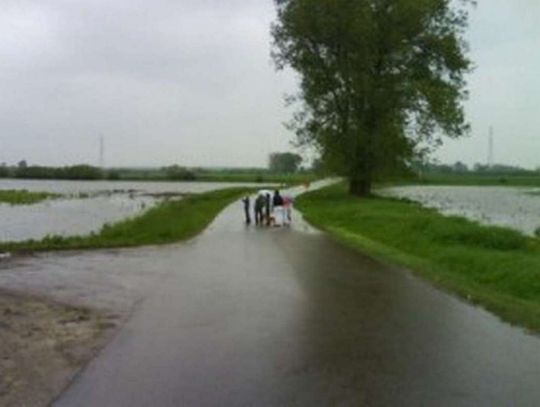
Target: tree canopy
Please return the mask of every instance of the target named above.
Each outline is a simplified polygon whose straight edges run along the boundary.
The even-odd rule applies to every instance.
[[[292,173],[297,172],[302,161],[302,157],[297,154],[288,152],[282,153],[276,153],[278,152],[270,154],[269,159],[269,169],[274,172],[285,173]]]
[[[328,167],[349,178],[351,193],[362,195],[369,193],[374,175],[399,168],[414,157],[440,144],[443,135],[455,138],[467,133],[469,127],[465,119],[462,103],[466,96],[464,75],[471,69],[471,63],[466,56],[467,45],[462,37],[467,24],[467,6],[474,1],[468,0],[276,0],[278,18],[272,29],[274,41],[273,57],[279,69],[289,65],[301,75],[300,93],[293,99],[300,103],[300,109],[295,113],[292,125],[297,134],[299,144],[310,144],[317,148]]]
[[[164,171],[168,179],[172,180],[183,181],[192,181],[196,179],[196,176],[194,172],[184,167],[177,165],[173,165],[161,168],[163,172]]]

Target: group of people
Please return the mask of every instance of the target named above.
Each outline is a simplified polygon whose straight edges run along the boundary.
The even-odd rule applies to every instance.
[[[275,226],[290,225],[292,218],[292,211],[293,199],[289,196],[282,196],[279,190],[275,190],[273,193],[267,190],[260,190],[254,200],[253,209],[255,224],[258,225]],[[251,224],[252,220],[251,213],[251,198],[247,196],[242,199],[244,210],[246,224]]]

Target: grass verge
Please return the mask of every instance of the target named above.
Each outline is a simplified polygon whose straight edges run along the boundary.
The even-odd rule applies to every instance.
[[[540,333],[540,241],[506,228],[483,226],[459,217],[447,217],[439,214],[435,211],[410,202],[375,197],[364,199],[348,196],[344,185],[337,185],[302,195],[297,202],[307,221],[321,228],[340,241],[354,248],[401,266],[405,266],[442,287],[457,293],[472,302],[480,305],[493,312],[508,322],[523,326]]]
[[[51,193],[43,192],[32,192],[25,190],[0,190],[0,203],[6,203],[12,205],[29,205],[41,202],[45,200],[57,198],[61,195]]]
[[[87,249],[125,247],[172,243],[193,237],[203,230],[219,213],[222,209],[248,191],[246,188],[232,188],[188,196],[181,200],[173,200],[165,201],[140,216],[128,219],[112,225],[105,225],[100,232],[85,236],[64,237],[58,236],[50,236],[40,240],[30,240],[22,242],[0,243],[0,251],[17,252],[56,250]]]
[[[317,176],[313,174],[307,173],[285,174],[266,172],[259,173],[255,172],[230,172],[208,171],[206,172],[196,173],[196,181],[215,182],[230,182],[263,183],[272,183],[286,185],[290,186],[302,184],[308,182],[313,182],[317,180]]]

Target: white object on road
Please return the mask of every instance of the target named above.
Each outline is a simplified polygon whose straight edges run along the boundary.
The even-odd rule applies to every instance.
[[[273,212],[274,222],[274,226],[281,226],[285,224],[285,214],[284,207],[282,206],[275,206]]]
[[[284,204],[283,209],[284,212],[283,217],[284,224],[289,225],[291,224],[292,220],[292,211],[294,202],[294,198],[288,195],[284,195],[286,196],[283,196],[283,200]]]
[[[258,193],[258,195],[264,195],[262,196],[270,195],[271,198],[273,194],[272,191],[268,190],[259,190]]]

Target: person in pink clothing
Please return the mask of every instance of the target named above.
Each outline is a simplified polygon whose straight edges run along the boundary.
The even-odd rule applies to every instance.
[[[292,209],[294,201],[292,197],[287,195],[288,196],[283,196],[284,217],[284,224],[290,225],[292,221]]]

